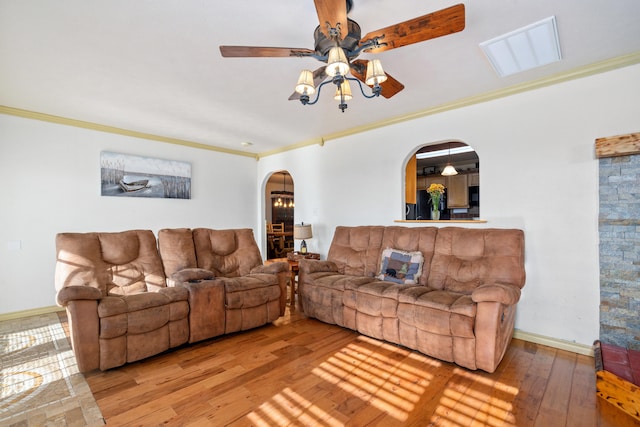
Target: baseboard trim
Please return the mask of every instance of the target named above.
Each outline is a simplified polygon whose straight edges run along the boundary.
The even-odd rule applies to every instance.
[[[594,356],[594,352],[592,346],[577,343],[559,339],[514,329],[513,338],[515,338],[563,350],[592,357]]]
[[[39,315],[64,311],[64,307],[52,306],[48,306],[50,307],[45,307],[14,312],[0,314],[0,321],[10,320]]]

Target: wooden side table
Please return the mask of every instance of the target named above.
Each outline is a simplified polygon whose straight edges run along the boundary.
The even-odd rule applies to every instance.
[[[303,259],[313,259],[320,260],[320,253],[310,253],[302,254],[298,252],[291,252],[287,254],[287,260],[289,264],[289,268],[291,273],[290,284],[291,288],[290,293],[290,305],[293,306],[295,305],[296,282],[295,278],[299,271],[299,261]]]

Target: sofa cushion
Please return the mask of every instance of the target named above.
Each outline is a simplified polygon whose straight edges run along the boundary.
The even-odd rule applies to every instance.
[[[128,307],[123,297],[111,296],[109,297],[104,297],[98,301],[98,317],[102,318],[126,313],[128,311]]]
[[[162,327],[170,321],[171,296],[153,292],[145,292],[140,294],[118,297],[106,297],[100,300],[98,306],[98,314],[100,318],[100,338],[112,338],[130,333],[145,333]],[[186,290],[176,289],[175,292],[170,292],[178,301],[186,296]]]
[[[333,290],[343,291],[346,289],[354,290],[358,288],[362,285],[374,281],[378,281],[373,277],[367,277],[343,275],[335,272],[318,272],[305,275],[305,277],[310,277],[314,287],[329,288]]]
[[[476,304],[471,300],[471,296],[448,291],[419,289],[413,288],[399,293],[399,303],[398,316],[400,321],[425,331],[442,335],[449,335],[470,338],[474,337],[474,329],[476,310]]]
[[[165,326],[169,322],[170,316],[170,304],[160,305],[161,306],[150,307],[134,311],[129,311],[127,314],[127,335],[146,333],[155,331]],[[165,349],[168,348],[168,339],[165,345]]]
[[[453,312],[475,318],[477,305],[473,302],[470,295],[466,295],[449,291],[439,290],[432,290],[425,292],[420,292],[419,294],[401,291],[398,298],[400,303],[409,303],[421,306],[449,312]]]
[[[387,248],[382,253],[380,263],[380,269],[377,278],[384,281],[388,281],[400,284],[416,284],[419,277],[421,277],[424,260],[422,253],[418,251],[404,251],[399,249]]]
[[[108,274],[106,288],[108,294],[128,295],[142,291],[155,291],[166,286],[164,272],[157,248],[157,243],[153,232],[149,230],[131,230],[117,233],[97,233],[103,260],[108,266]],[[122,289],[117,289],[111,285],[115,285]]]
[[[98,288],[103,296],[132,294],[144,291],[155,291],[166,286],[161,262],[157,252],[155,236],[150,230],[130,230],[116,233],[61,233],[56,236],[57,259],[56,268],[56,287],[58,291],[67,286],[88,286]]]
[[[249,276],[230,278],[218,278],[224,283],[225,289],[225,307],[227,310],[254,307],[264,305],[271,301],[279,300],[280,296],[280,288],[277,282],[277,278],[272,275],[255,275]],[[270,276],[274,280],[265,280],[265,278],[260,276]]]
[[[378,273],[379,268],[380,254],[385,227],[381,226],[368,226],[350,227],[338,226],[335,231],[333,239],[329,250],[327,259],[332,261],[336,266],[339,272],[346,275],[372,277]]]
[[[147,287],[144,273],[138,266],[131,264],[127,264],[123,265],[115,265],[111,267],[112,281],[107,284],[107,295],[129,295],[136,294],[147,291]]]
[[[195,248],[191,229],[187,228],[180,228],[176,229],[161,229],[158,233],[158,247],[165,272],[166,277],[171,277],[177,272],[190,268],[195,268],[197,265]]]
[[[360,313],[364,313],[371,316],[393,317],[397,316],[398,296],[399,290],[405,286],[403,285],[385,282],[376,281],[362,286],[356,292],[356,310]]]
[[[474,289],[482,285],[491,285],[497,283],[512,285],[522,288],[525,282],[524,259],[524,234],[522,230],[512,229],[467,229],[455,227],[445,227],[438,231],[435,250],[428,279],[428,286],[437,289],[443,289],[468,294],[472,293]]]
[[[201,228],[193,229],[193,238],[195,246],[198,267],[212,271],[216,277],[238,277],[248,275],[255,266],[263,265],[261,255],[253,234],[253,229],[239,229],[217,230]]]

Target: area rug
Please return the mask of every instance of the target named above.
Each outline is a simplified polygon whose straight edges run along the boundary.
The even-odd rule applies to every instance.
[[[43,425],[94,426],[105,424],[102,414],[83,375],[78,372],[77,365],[69,342],[57,314],[53,313],[24,318],[0,321],[0,425],[7,426]]]

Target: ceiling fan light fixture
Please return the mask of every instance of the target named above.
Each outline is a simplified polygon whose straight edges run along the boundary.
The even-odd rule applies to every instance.
[[[337,75],[341,76],[345,76],[349,70],[350,66],[343,49],[338,46],[334,46],[329,50],[327,65],[325,71],[327,75],[333,78]]]
[[[328,84],[340,85],[343,79],[352,80],[366,99],[378,98],[381,94],[388,99],[404,89],[404,85],[391,76],[385,73],[379,61],[370,62],[356,59],[363,52],[378,53],[463,31],[465,27],[465,5],[461,3],[370,32],[363,36],[359,24],[347,16],[353,4],[352,0],[337,0],[313,0],[320,24],[314,32],[315,49],[299,48],[255,46],[220,46],[220,52],[223,57],[311,57],[326,64],[313,72],[313,84],[308,80],[308,76],[301,77],[294,93],[288,100],[299,100],[303,106],[317,104],[322,87]],[[339,107],[343,112],[348,105],[342,100]],[[365,86],[371,86],[371,96],[365,92]],[[310,94],[316,96],[312,101]]]
[[[387,80],[387,76],[383,69],[383,68],[379,59],[373,59],[368,62],[367,65],[366,75],[365,82],[367,85],[372,86],[379,84]]]
[[[334,100],[340,101],[342,102],[351,100],[353,98],[349,82],[345,79],[340,85],[340,86],[336,88],[336,91],[334,95]]]
[[[314,85],[313,74],[310,70],[302,70],[298,79],[297,86],[296,84],[295,91],[302,95],[313,95],[316,90]]]
[[[447,165],[444,169],[441,174],[443,176],[451,176],[456,175],[459,173],[458,172],[455,168],[455,167],[450,164],[447,164]]]

